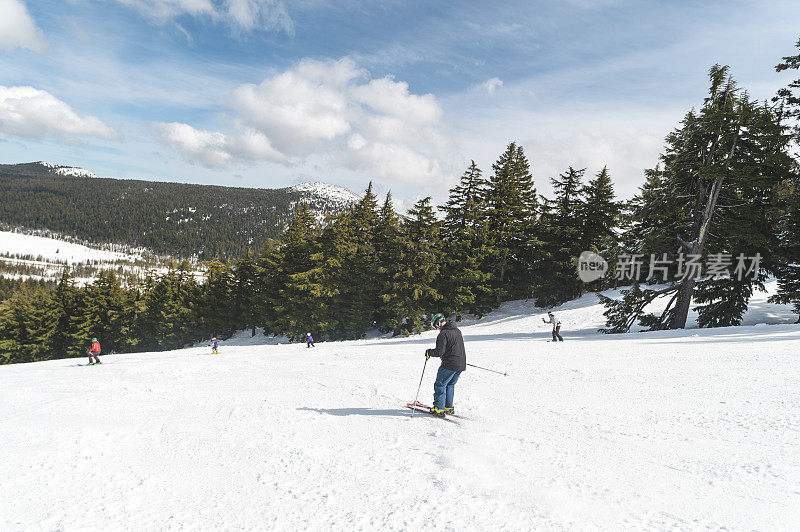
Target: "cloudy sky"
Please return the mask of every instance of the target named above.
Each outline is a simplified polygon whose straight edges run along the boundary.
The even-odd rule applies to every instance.
[[[361,191],[371,179],[381,193],[390,190],[404,204],[426,194],[441,200],[473,158],[485,172],[511,140],[525,146],[539,192],[549,192],[549,178],[573,165],[594,174],[607,163],[622,197],[630,197],[642,180],[642,169],[655,165],[665,135],[705,95],[707,69],[715,63],[730,64],[734,76],[756,99],[768,98],[798,72],[775,74],[774,67],[800,37],[800,1],[511,0],[502,2],[405,0],[0,0],[0,162],[46,161],[84,167],[104,177],[136,178],[251,187],[281,187],[308,180],[321,180]]]

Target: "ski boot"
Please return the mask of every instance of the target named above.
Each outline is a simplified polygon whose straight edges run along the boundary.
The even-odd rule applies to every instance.
[[[444,410],[445,414],[448,415],[453,415],[454,413],[454,408],[452,407],[445,407]]]
[[[445,410],[436,408],[437,407],[431,407],[430,409],[430,413],[435,416],[443,418],[445,417]]]

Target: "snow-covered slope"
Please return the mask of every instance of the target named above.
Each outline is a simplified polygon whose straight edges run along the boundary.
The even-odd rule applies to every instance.
[[[0,255],[14,255],[38,257],[48,260],[71,264],[89,261],[120,261],[133,260],[139,256],[137,255],[87,247],[87,246],[46,237],[6,231],[0,231]]]
[[[343,208],[354,202],[358,201],[360,197],[348,189],[316,181],[314,182],[308,182],[289,187],[289,189],[303,194],[311,198],[326,200],[332,204],[340,204]]]
[[[462,323],[469,363],[509,372],[508,378],[469,367],[456,386],[456,409],[472,419],[457,426],[423,414],[412,417],[401,405],[414,399],[424,363],[423,350],[434,345],[434,331],[416,337],[302,345],[233,345],[223,342],[219,356],[202,347],[163,353],[106,356],[101,367],[76,367],[77,359],[0,367],[0,530],[152,529],[401,530],[664,530],[725,529],[793,530],[800,521],[800,331],[796,325],[752,326],[609,336],[595,334],[600,308],[588,296],[556,310],[564,323],[565,343],[552,344],[540,310],[525,302],[510,303],[482,321]],[[437,361],[428,361],[419,398],[429,403]]]
[[[316,218],[319,223],[324,223],[326,216],[332,214],[336,214],[346,209],[355,202],[359,201],[360,197],[348,189],[316,181],[314,182],[308,182],[293,186],[288,188],[288,190],[299,193],[303,201],[315,207],[315,212]]]
[[[66,268],[79,286],[93,282],[101,271],[114,270],[124,284],[143,277],[148,272],[163,273],[167,271],[168,258],[156,256],[143,249],[132,249],[121,246],[90,247],[85,245],[56,238],[50,233],[35,235],[6,231],[0,231],[0,276],[9,278],[57,281]],[[202,275],[198,273],[198,279],[202,279]]]
[[[78,177],[97,178],[98,176],[93,173],[82,168],[59,165],[43,161],[33,164],[38,164],[47,169],[52,173],[64,176],[73,177]]]

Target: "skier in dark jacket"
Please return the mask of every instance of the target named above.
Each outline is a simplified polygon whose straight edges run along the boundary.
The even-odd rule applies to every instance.
[[[433,357],[441,358],[441,364],[434,385],[434,399],[431,413],[440,417],[454,413],[453,403],[454,397],[454,387],[462,371],[466,370],[466,358],[464,344],[461,332],[454,324],[447,320],[443,314],[435,314],[431,322],[432,326],[440,331],[436,341],[436,348],[426,350],[426,359]]]

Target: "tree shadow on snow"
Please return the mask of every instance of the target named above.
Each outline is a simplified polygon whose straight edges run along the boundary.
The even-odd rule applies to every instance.
[[[361,408],[343,408],[327,409],[317,408],[301,407],[296,410],[307,411],[311,411],[323,414],[338,416],[349,416],[353,415],[370,416],[404,417],[410,417],[410,411],[401,409],[383,409]]]

